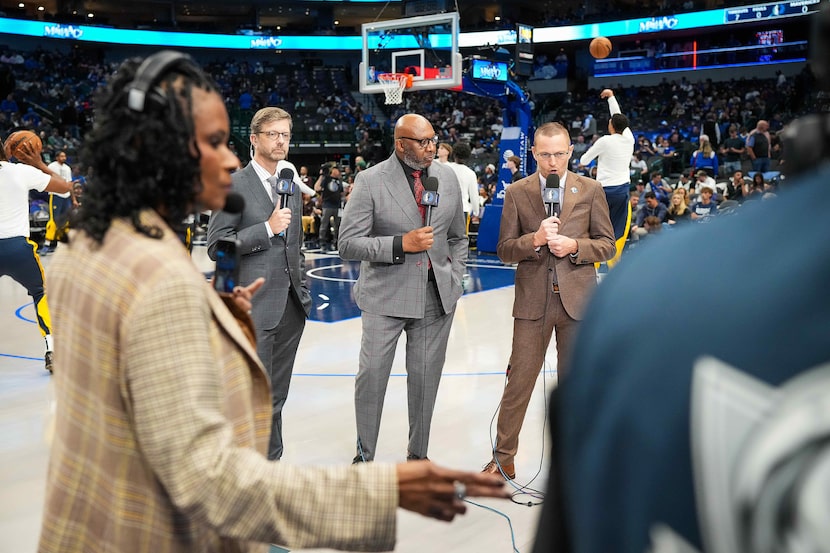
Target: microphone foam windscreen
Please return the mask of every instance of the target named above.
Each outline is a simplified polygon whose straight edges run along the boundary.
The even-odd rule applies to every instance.
[[[546,188],[560,188],[560,178],[558,174],[549,174],[546,179]]]
[[[431,177],[427,177],[423,184],[425,190],[430,191],[437,192],[439,186],[439,182],[437,178],[433,176],[429,176]]]
[[[294,171],[292,169],[285,167],[285,168],[281,169],[279,173],[279,179],[293,180],[294,175]]]
[[[245,201],[243,197],[239,194],[234,192],[230,192],[227,196],[225,205],[223,211],[233,214],[237,214],[242,212],[245,205]]]

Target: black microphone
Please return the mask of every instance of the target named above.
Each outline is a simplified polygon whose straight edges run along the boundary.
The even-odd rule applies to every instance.
[[[285,208],[287,201],[286,196],[294,195],[294,171],[291,169],[286,167],[281,170],[276,185],[276,191],[279,196],[279,209]]]
[[[543,202],[547,205],[549,217],[556,215],[559,210],[560,198],[560,178],[558,174],[549,174],[546,179],[546,186],[543,192]]]
[[[432,176],[426,178],[423,184],[424,188],[424,191],[421,198],[421,205],[426,207],[425,226],[431,226],[431,220],[432,208],[437,206],[439,201],[439,195],[437,191],[439,186],[439,182],[437,178]]]
[[[232,214],[237,214],[241,213],[244,209],[245,203],[244,197],[239,194],[235,192],[230,192],[226,197],[226,201],[222,211]]]

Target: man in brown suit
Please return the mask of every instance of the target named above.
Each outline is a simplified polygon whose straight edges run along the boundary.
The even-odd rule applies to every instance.
[[[536,130],[532,151],[537,163],[537,172],[512,184],[507,188],[501,222],[497,253],[502,262],[518,264],[515,280],[514,327],[512,350],[508,371],[508,381],[501,400],[496,442],[493,448],[493,459],[484,467],[484,472],[500,473],[509,479],[515,478],[514,458],[518,448],[518,438],[536,379],[541,368],[554,328],[556,333],[558,375],[565,374],[577,323],[596,284],[595,263],[607,260],[615,254],[614,235],[605,195],[601,185],[595,180],[567,171],[573,150],[567,128],[551,121]],[[554,216],[548,216],[541,192],[549,175],[558,175],[560,179],[560,207]]]

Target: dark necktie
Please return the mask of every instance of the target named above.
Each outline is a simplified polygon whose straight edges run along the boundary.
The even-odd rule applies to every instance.
[[[426,214],[426,206],[422,205],[421,202],[422,196],[425,189],[424,188],[421,178],[422,170],[416,170],[411,173],[414,178],[414,194],[416,203],[418,206],[422,221],[422,223],[424,219]]]

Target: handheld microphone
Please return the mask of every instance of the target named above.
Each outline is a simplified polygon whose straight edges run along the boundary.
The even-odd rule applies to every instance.
[[[286,196],[294,195],[295,187],[293,180],[294,176],[294,171],[291,169],[286,167],[279,171],[279,178],[276,185],[276,191],[279,196],[279,209],[286,207],[287,200]]]
[[[560,177],[556,174],[549,174],[546,179],[546,186],[543,192],[543,201],[547,206],[549,217],[557,214],[559,210],[560,198]]]
[[[230,192],[226,197],[226,201],[223,210],[227,213],[233,214],[237,214],[241,213],[244,209],[245,203],[244,197],[239,194],[235,192]]]
[[[437,207],[439,200],[439,195],[437,191],[439,186],[439,182],[437,178],[432,176],[426,178],[423,184],[424,187],[424,191],[421,198],[421,205],[426,207],[425,226],[431,226],[431,217],[433,207]]]

